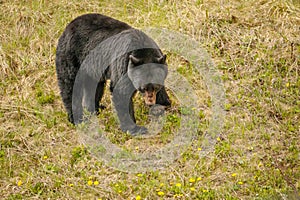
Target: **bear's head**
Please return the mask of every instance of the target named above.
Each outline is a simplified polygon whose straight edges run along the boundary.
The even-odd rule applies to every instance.
[[[150,106],[156,104],[156,95],[159,90],[164,86],[164,82],[166,78],[168,71],[166,63],[166,55],[163,55],[156,50],[154,55],[153,50],[150,50],[145,52],[145,51],[141,54],[133,54],[129,55],[128,76],[137,90],[142,93],[145,103]]]

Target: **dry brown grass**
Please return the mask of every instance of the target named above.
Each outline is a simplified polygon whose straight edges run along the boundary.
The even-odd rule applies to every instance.
[[[158,191],[165,192],[162,198],[201,199],[295,199],[300,190],[299,140],[300,126],[299,74],[300,58],[300,5],[298,1],[273,0],[273,1],[260,0],[240,1],[218,0],[207,1],[195,0],[103,1],[0,1],[0,144],[0,183],[1,199],[98,199],[133,199],[139,195],[144,199],[158,199]],[[211,55],[223,78],[226,91],[226,115],[225,124],[215,150],[209,157],[199,159],[190,151],[165,171],[150,172],[139,175],[119,172],[106,166],[81,147],[75,128],[69,124],[59,95],[55,72],[55,51],[57,40],[65,27],[76,16],[89,12],[96,12],[105,14],[127,22],[137,28],[152,27],[163,27],[189,34],[200,42]],[[99,185],[88,186],[88,180],[99,181]],[[203,178],[195,183],[189,183],[190,177]],[[173,186],[177,183],[182,183],[180,188]],[[23,182],[18,187],[18,180]],[[197,191],[190,191],[193,186]]]

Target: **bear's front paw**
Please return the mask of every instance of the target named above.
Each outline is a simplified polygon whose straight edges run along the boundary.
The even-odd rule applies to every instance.
[[[154,104],[156,105],[151,106],[149,112],[150,115],[155,117],[159,117],[164,115],[166,106],[161,106],[163,105]]]
[[[131,135],[134,136],[144,135],[144,134],[148,133],[148,132],[147,128],[146,128],[142,126],[135,126],[133,129],[129,130],[128,130]]]

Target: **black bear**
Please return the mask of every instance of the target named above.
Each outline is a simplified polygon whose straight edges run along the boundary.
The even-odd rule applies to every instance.
[[[170,106],[170,101],[164,86],[164,81],[167,75],[166,57],[162,52],[154,41],[144,33],[132,27],[125,23],[109,17],[99,14],[86,14],[76,18],[68,25],[59,39],[56,51],[56,70],[61,96],[68,114],[69,121],[74,124],[80,123],[83,119],[83,110],[84,108],[93,113],[97,112],[101,108],[100,103],[106,82],[109,78],[111,92],[114,93],[118,84],[117,98],[113,98],[114,104],[121,105],[124,100],[125,110],[124,112],[120,106],[116,107],[122,131],[128,131],[132,134],[145,133],[145,128],[137,126],[135,122],[132,100],[132,87],[134,92],[139,91],[143,94],[146,104],[150,106],[155,104],[159,104],[165,106]],[[126,98],[130,99],[126,103]],[[131,119],[134,123],[129,123]]]

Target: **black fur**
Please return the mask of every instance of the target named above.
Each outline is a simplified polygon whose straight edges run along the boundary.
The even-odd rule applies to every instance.
[[[87,14],[76,18],[68,25],[59,40],[56,52],[56,66],[57,76],[63,102],[68,114],[69,120],[71,123],[75,123],[72,110],[72,100],[73,88],[77,74],[81,66],[85,59],[100,43],[113,36],[127,37],[125,39],[130,41],[130,34],[136,30],[127,24],[106,16],[98,14]],[[98,72],[97,79],[98,84],[93,95],[91,91],[87,91],[85,95],[89,95],[93,96],[93,101],[95,108],[90,108],[97,111],[101,107],[100,104],[107,78],[111,80],[110,86],[110,90],[113,91],[115,86],[122,76],[127,73],[130,62],[129,56],[131,55],[139,59],[140,64],[151,63],[156,63],[157,58],[164,56],[158,47],[156,48],[148,48],[131,51],[123,55],[116,60],[109,62],[109,66],[96,66],[95,69],[85,69],[93,75],[93,70]],[[157,104],[168,106],[170,105],[169,98],[164,87],[157,93]],[[112,54],[106,49],[97,49],[105,54]],[[121,48],[122,44],[114,44],[117,52],[118,48]],[[82,105],[82,97],[78,96],[78,103]],[[130,109],[132,113],[131,115],[134,121],[133,108]],[[118,42],[120,38],[116,38],[114,42]],[[107,55],[110,60],[114,56]],[[91,78],[85,81],[93,80]]]

